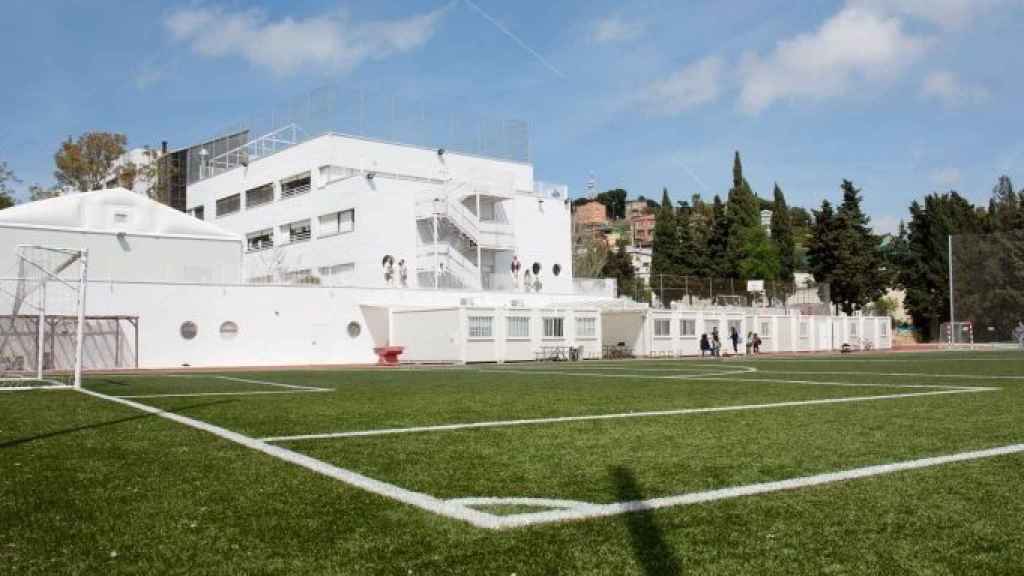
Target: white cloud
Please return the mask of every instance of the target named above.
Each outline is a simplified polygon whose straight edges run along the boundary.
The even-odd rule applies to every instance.
[[[657,112],[669,115],[676,115],[695,107],[715,101],[720,96],[724,64],[721,58],[712,56],[693,63],[666,78],[652,83],[642,95],[642,103]]]
[[[984,86],[968,84],[963,82],[954,74],[948,71],[933,71],[926,76],[922,83],[920,92],[922,97],[939,101],[949,108],[959,107],[963,105],[984,103],[989,99],[990,93]]]
[[[1001,5],[1020,0],[854,0],[851,4],[881,13],[902,15],[929,22],[946,29],[955,29],[962,28],[970,24],[977,17]]]
[[[779,42],[773,51],[766,56],[747,54],[741,66],[741,107],[748,112],[757,113],[780,100],[808,99],[817,100],[846,95],[858,81],[875,82],[891,80],[921,58],[933,44],[933,37],[907,33],[900,17],[886,14],[853,2],[823,23],[818,30]]]
[[[646,28],[643,22],[637,21],[628,21],[619,16],[614,15],[599,20],[593,23],[591,31],[591,38],[594,42],[601,43],[612,43],[626,41],[634,39],[642,35]]]
[[[961,179],[961,173],[956,167],[947,167],[932,171],[929,177],[932,184],[935,188],[941,191],[946,191],[955,189],[960,185]]]
[[[196,7],[179,9],[168,16],[164,24],[176,40],[188,42],[196,54],[212,57],[240,57],[254,65],[266,67],[278,74],[294,73],[305,66],[347,72],[367,60],[384,58],[393,54],[407,52],[425,44],[435,33],[441,18],[451,5],[430,12],[401,19],[356,23],[344,11],[300,19],[286,18],[271,21],[263,10],[255,9],[233,11],[222,7]]]

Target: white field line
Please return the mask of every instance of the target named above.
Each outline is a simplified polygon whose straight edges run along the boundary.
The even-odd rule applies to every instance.
[[[887,373],[852,371],[800,371],[778,370],[756,370],[760,374],[781,374],[804,375],[845,375],[868,376],[909,377],[942,378],[984,380],[1024,379],[1024,376],[1016,375],[975,375],[953,374],[915,373]]]
[[[135,399],[158,398],[189,397],[222,396],[237,396],[270,395],[297,394],[325,392],[332,391],[329,389],[303,389],[301,390],[246,391],[230,392],[212,392],[190,393],[147,394],[135,395],[117,395],[116,398]]]
[[[497,516],[476,510],[457,503],[450,503],[432,496],[398,487],[278,446],[199,420],[130,400],[107,395],[85,389],[78,389],[82,393],[101,399],[117,403],[197,429],[270,456],[378,495],[386,497],[446,517],[464,521],[481,528],[497,528]]]
[[[654,380],[684,380],[733,383],[750,382],[776,383],[844,387],[859,387],[909,389],[942,389],[957,390],[977,388],[981,390],[995,390],[999,388],[955,386],[951,385],[927,384],[856,383],[848,382],[828,382],[808,380],[797,380],[777,378],[753,378],[743,377],[730,380],[726,377],[758,373],[757,369],[752,369],[741,372],[737,371],[720,373],[667,375],[624,374],[611,374],[596,372],[570,372],[566,371],[514,370],[475,369],[479,373],[508,373],[554,375],[561,375],[579,377],[622,378]]]
[[[709,502],[720,500],[803,488],[912,470],[1014,454],[1024,453],[1024,443],[995,448],[858,468],[841,471],[788,479],[644,500],[602,504],[582,503],[574,507],[540,512],[518,514],[499,517],[497,522],[499,530],[546,523],[588,519],[663,508]],[[494,505],[509,502],[516,504],[518,499],[470,499],[462,498],[455,501],[477,505]]]
[[[431,432],[548,424],[620,419],[685,415],[770,409],[790,407],[835,404],[954,394],[982,392],[996,390],[996,388],[959,388],[961,389],[884,395],[833,398],[760,404],[724,406],[668,410],[538,418],[434,425],[402,428],[395,428],[271,437],[260,438],[265,442],[285,442],[375,436],[410,433]]]
[[[332,391],[332,389],[319,387],[298,385],[275,382],[270,381],[253,379],[225,376],[215,376],[216,378],[235,382],[248,383],[279,387],[300,390]]]

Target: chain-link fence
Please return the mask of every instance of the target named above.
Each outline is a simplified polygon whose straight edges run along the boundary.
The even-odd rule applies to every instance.
[[[1024,323],[1024,230],[1005,233],[982,235],[957,235],[949,239],[951,318],[954,323],[970,323],[974,343],[1019,343]]]
[[[258,155],[264,155],[262,149],[250,149],[250,142],[271,143],[270,151],[276,151],[327,133],[335,133],[397,143],[434,148],[521,162],[529,161],[529,131],[526,121],[498,118],[470,112],[467,107],[450,104],[438,106],[393,93],[332,83],[225,127],[203,145],[194,146],[189,159],[189,182],[229,169]],[[201,175],[199,165],[206,166]]]
[[[761,280],[759,284],[739,279],[651,274],[649,282],[635,282],[633,299],[639,302],[648,302],[666,308],[675,305],[696,308],[731,306],[736,307],[763,307],[790,310],[797,310],[806,315],[830,315],[830,289],[828,283],[816,283],[810,280],[795,282]]]

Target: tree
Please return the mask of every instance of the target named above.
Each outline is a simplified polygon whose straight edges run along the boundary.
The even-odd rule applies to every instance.
[[[870,229],[870,219],[862,212],[860,190],[850,181],[844,179],[841,188],[843,195],[843,201],[836,215],[837,225],[837,267],[831,281],[831,291],[832,301],[841,306],[844,312],[850,314],[882,296],[887,286],[879,239]]]
[[[989,206],[989,219],[992,232],[1005,232],[1019,228],[1024,218],[1024,207],[1020,206],[1024,198],[1014,190],[1012,182],[1008,176],[1002,175],[994,187]]]
[[[658,293],[659,299],[667,305],[668,300],[665,296],[663,289],[665,277],[669,280],[671,288],[672,279],[680,275],[679,265],[680,255],[679,240],[675,210],[669,196],[666,187],[663,191],[663,198],[656,217],[652,250],[652,286]]]
[[[728,228],[729,223],[726,217],[726,208],[720,197],[716,195],[713,199],[711,214],[710,233],[707,245],[708,265],[706,272],[708,277],[724,277],[729,276],[731,267],[727,261],[727,255],[729,232]]]
[[[45,188],[38,184],[32,184],[29,188],[29,197],[30,201],[35,201],[42,200],[58,196],[61,194],[60,188],[56,187]]]
[[[774,188],[774,200],[772,209],[771,232],[771,238],[777,249],[779,265],[778,278],[787,282],[791,282],[797,269],[796,246],[790,217],[791,213],[786,203],[784,195],[777,183]]]
[[[943,194],[932,194],[926,197],[923,205],[916,201],[910,205],[911,218],[907,225],[907,255],[900,272],[900,282],[906,291],[904,305],[920,333],[926,338],[932,339],[938,336],[940,324],[949,319],[949,279],[948,240],[950,235],[965,234],[975,234],[984,230],[984,218],[972,204],[954,191]],[[980,278],[983,283],[988,279]]]
[[[762,237],[754,229],[761,230],[760,213],[760,202],[743,176],[741,159],[738,151],[734,155],[733,186],[729,192],[726,207],[727,232],[726,243],[726,260],[723,267],[724,275],[730,277],[741,277],[740,262],[756,251],[763,252]]]
[[[608,256],[601,272],[601,276],[607,278],[615,278],[617,283],[618,296],[631,296],[635,294],[635,290],[636,282],[635,273],[630,256],[626,252],[626,242],[619,242],[617,249],[608,253]]]
[[[627,191],[623,189],[612,189],[598,194],[595,199],[605,205],[610,219],[620,219],[625,218]]]
[[[809,268],[816,282],[822,286],[831,283],[835,271],[838,267],[838,242],[837,219],[831,203],[827,199],[822,201],[820,210],[814,211],[814,224],[808,247],[808,262]]]
[[[0,162],[0,209],[4,209],[12,206],[16,203],[13,195],[14,191],[10,184],[20,183],[20,181],[15,175],[13,171],[9,169],[6,162]]]
[[[607,246],[603,240],[598,238],[596,234],[587,233],[584,234],[575,250],[573,261],[573,268],[575,276],[583,278],[597,278],[604,267],[608,256]]]
[[[88,191],[102,188],[107,180],[113,175],[116,161],[124,154],[127,138],[122,134],[99,132],[88,132],[79,137],[77,141],[69,140],[63,143],[54,157],[56,168],[54,175],[59,185],[81,191]]]

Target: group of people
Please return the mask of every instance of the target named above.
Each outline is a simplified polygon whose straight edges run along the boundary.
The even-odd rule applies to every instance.
[[[701,356],[721,357],[722,343],[719,333],[718,326],[714,327],[710,336],[706,332],[701,335],[700,342]],[[748,332],[746,339],[746,354],[758,354],[762,343],[761,339],[757,333]],[[732,345],[734,354],[738,354],[738,349],[741,339],[738,330],[734,327],[730,325],[729,332],[729,339]]]
[[[390,255],[385,255],[382,262],[385,282],[387,286],[391,287],[395,286],[396,275],[401,288],[408,287],[408,271],[405,259],[400,259],[396,265],[394,258]]]

